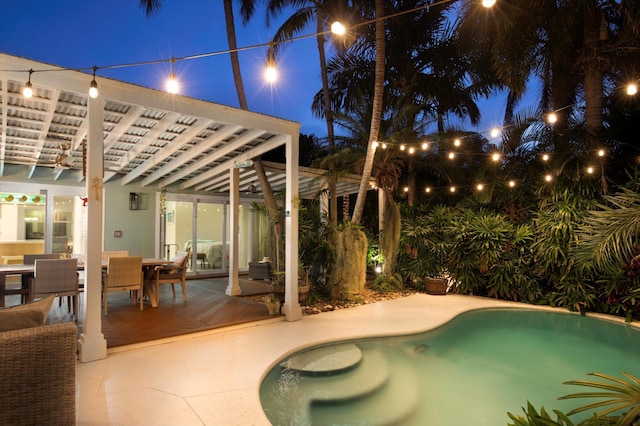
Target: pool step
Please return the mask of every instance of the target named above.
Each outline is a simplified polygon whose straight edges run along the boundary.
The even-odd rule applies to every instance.
[[[352,343],[348,343],[321,347],[303,352],[288,359],[280,363],[281,367],[306,375],[331,375],[341,373],[352,368],[362,361],[362,352],[358,346]]]
[[[355,424],[378,425],[395,425],[406,424],[413,413],[417,410],[419,402],[419,391],[418,384],[415,378],[415,372],[411,365],[407,363],[394,364],[394,369],[384,384],[373,391],[363,394],[358,398],[341,399],[337,398],[319,400],[313,397],[309,409],[309,414],[312,424]],[[363,361],[358,370],[363,370],[365,376],[374,374],[373,363],[367,368],[366,361],[372,354],[372,357],[381,356],[379,353],[366,351],[363,357]],[[357,386],[356,382],[348,381],[340,384],[346,388]]]
[[[383,355],[377,351],[368,351],[363,356],[361,361],[356,368],[345,370],[339,375],[305,377],[301,385],[302,394],[306,396],[310,404],[339,404],[371,394],[384,386],[389,379],[389,366]]]

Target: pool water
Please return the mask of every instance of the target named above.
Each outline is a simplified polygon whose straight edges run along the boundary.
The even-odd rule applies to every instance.
[[[494,426],[509,423],[507,412],[522,415],[528,400],[539,410],[543,405],[550,414],[554,408],[566,411],[593,401],[589,399],[558,401],[557,397],[589,389],[576,386],[562,385],[567,380],[601,380],[587,374],[598,372],[620,377],[623,371],[640,378],[640,330],[628,325],[565,313],[509,309],[489,309],[464,313],[439,328],[417,335],[357,340],[307,349],[284,359],[266,375],[260,389],[261,402],[268,419],[275,425],[332,425],[336,424],[383,425]],[[332,369],[343,352],[348,354],[350,365],[340,365]],[[574,423],[590,415],[586,413],[572,416]],[[336,356],[324,363],[330,367],[325,369],[321,366],[332,351]],[[314,354],[322,352],[317,362],[310,362]],[[356,352],[361,352],[361,359],[353,361]]]

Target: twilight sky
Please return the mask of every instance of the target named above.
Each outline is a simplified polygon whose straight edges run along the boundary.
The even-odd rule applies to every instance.
[[[167,0],[158,14],[148,18],[135,0],[3,0],[3,23],[0,29],[0,52],[6,53],[68,68],[116,65],[166,59],[228,50],[222,0]],[[314,37],[289,43],[283,50],[278,65],[280,77],[273,86],[265,84],[262,73],[267,48],[250,49],[239,53],[245,89],[250,110],[299,122],[303,133],[326,137],[326,126],[312,116],[310,109],[313,95],[321,88],[316,42]],[[176,62],[175,69],[181,84],[180,93],[187,96],[236,107],[238,103],[228,53],[222,53],[211,57]],[[98,75],[153,88],[164,90],[164,82],[170,71],[169,63],[106,70],[98,70]],[[284,19],[273,20],[267,28],[264,9],[259,9],[247,27],[236,17],[237,45],[242,47],[266,43]],[[475,130],[483,132],[500,123],[504,107],[504,96],[480,103],[483,120]],[[31,81],[37,86],[37,73]]]

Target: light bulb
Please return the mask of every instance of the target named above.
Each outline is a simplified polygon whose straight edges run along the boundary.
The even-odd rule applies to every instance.
[[[405,193],[409,191],[409,188],[405,186],[403,189],[403,190]]]
[[[429,145],[428,142],[423,142],[422,144],[422,148],[423,150],[427,150],[429,149]]]
[[[543,153],[542,160],[544,161],[548,161],[549,159],[549,155],[545,153],[544,155]]]
[[[453,193],[456,191],[456,188],[453,186],[450,187],[450,192]]]
[[[378,142],[377,141],[373,141],[372,145],[375,150],[378,146]]]
[[[557,122],[558,118],[556,113],[552,112],[547,115],[547,119],[548,123],[553,124]]]
[[[483,184],[478,184],[477,186],[477,190],[482,191],[484,188]]]
[[[605,156],[605,151],[602,149],[601,148],[598,152],[598,156],[602,157]]]
[[[430,187],[426,187],[425,190],[426,193],[430,193],[431,192],[431,188]]]
[[[89,96],[94,99],[98,97],[99,93],[98,90],[97,83],[94,79],[93,81],[91,81],[89,92]]]
[[[588,167],[587,169],[587,173],[589,174],[593,174],[594,170],[594,168],[592,167]]]
[[[552,181],[552,175],[548,174],[545,177],[545,181],[550,182]]]
[[[179,84],[174,73],[171,73],[166,83],[166,91],[172,94],[177,94],[179,90]]]
[[[626,91],[626,93],[629,95],[633,95],[637,94],[638,89],[636,84],[635,83],[631,83],[627,86]]]
[[[387,148],[387,144],[383,142],[382,145],[382,149],[386,149]]]
[[[400,150],[403,151],[406,149],[405,145],[403,144],[400,145]]]
[[[496,2],[496,0],[482,0],[482,5],[486,8],[490,8],[494,6]]]
[[[331,32],[336,35],[344,35],[346,32],[346,28],[340,22],[336,21],[331,26]]]
[[[490,136],[493,138],[499,137],[501,133],[501,132],[500,128],[496,127],[495,127],[491,129]]]
[[[448,158],[450,159],[454,159],[455,158],[455,154],[456,153],[452,152],[448,154]]]
[[[24,87],[22,93],[25,98],[31,98],[33,95],[33,91],[31,82],[27,82]]]
[[[265,70],[264,77],[265,75],[265,80],[270,83],[274,83],[276,81],[278,76],[276,68],[272,65],[268,65]]]
[[[511,188],[515,187],[516,183],[516,182],[512,180],[508,182],[509,187],[511,187]]]
[[[458,147],[462,144],[461,143],[460,139],[455,139],[454,141],[454,145],[457,147]]]
[[[409,150],[409,154],[413,154],[415,153],[415,149],[414,147],[410,147]]]
[[[492,156],[492,160],[496,162],[500,160],[501,156],[499,153],[493,153]]]

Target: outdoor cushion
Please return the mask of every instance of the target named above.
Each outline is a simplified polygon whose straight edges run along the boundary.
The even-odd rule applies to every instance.
[[[0,309],[0,332],[8,331],[44,325],[49,312],[56,296],[52,296],[27,304],[6,308]]]

